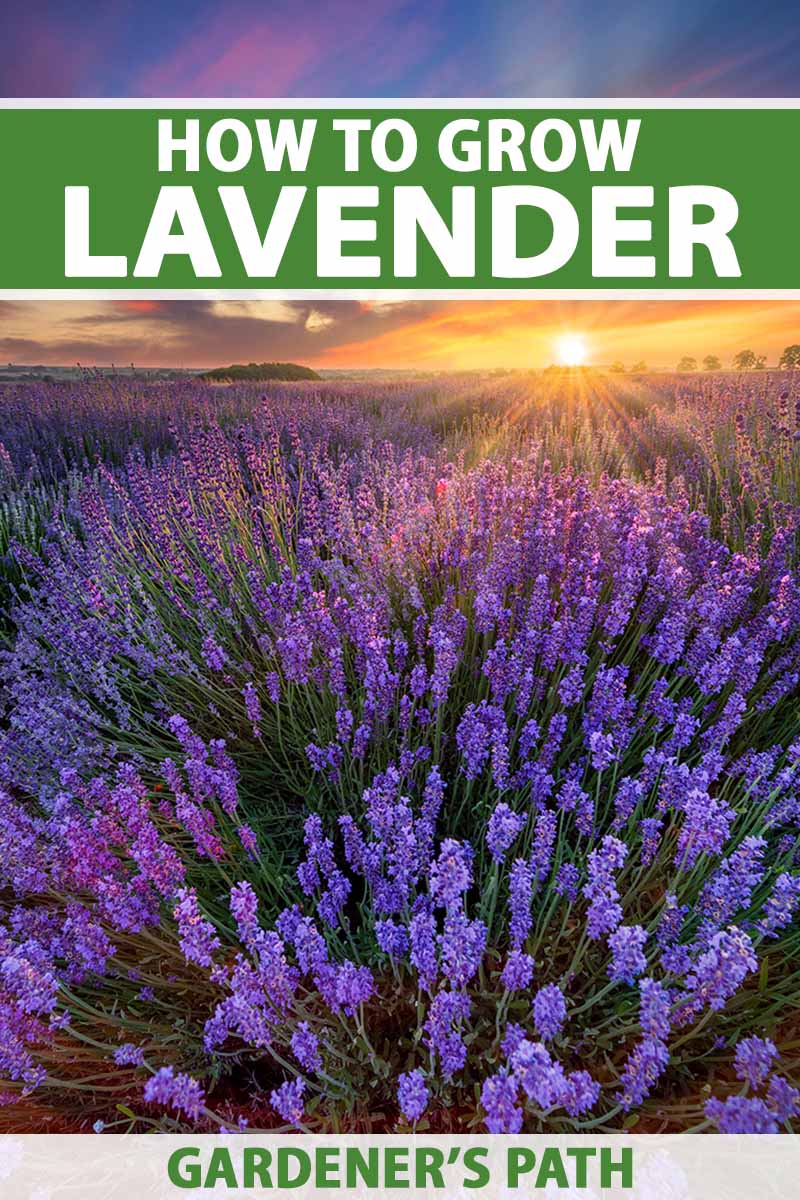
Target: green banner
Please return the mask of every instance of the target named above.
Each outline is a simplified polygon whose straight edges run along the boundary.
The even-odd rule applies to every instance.
[[[660,294],[705,293],[800,295],[796,148],[800,139],[800,110],[790,101],[767,106],[722,100],[718,106],[629,102],[577,107],[574,102],[433,102],[426,103],[266,102],[245,106],[221,102],[85,102],[73,107],[17,102],[0,109],[0,141],[5,169],[0,198],[0,295],[9,296],[76,292],[117,295],[426,293],[432,295]]]

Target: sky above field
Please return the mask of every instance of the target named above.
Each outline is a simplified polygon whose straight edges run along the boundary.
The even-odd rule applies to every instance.
[[[638,0],[430,0],[408,3],[391,0],[309,2],[148,0],[34,0],[6,12],[0,61],[0,96],[284,97],[435,96],[790,96],[800,94],[800,29],[795,4],[743,2],[643,4]],[[788,341],[800,341],[800,305],[781,303],[408,302],[403,305],[173,302],[0,304],[0,362],[178,365],[291,358],[322,366],[462,367],[544,365],[557,359],[564,334],[581,336],[589,362],[639,359],[669,367],[682,355],[718,354],[725,361],[745,345],[773,360]]]
[[[0,303],[0,362],[43,364],[203,366],[242,361],[297,361],[328,368],[478,369],[495,366],[542,366],[561,361],[578,338],[578,350],[589,364],[645,361],[652,367],[674,367],[680,357],[716,354],[726,366],[740,349],[751,348],[774,366],[784,346],[800,341],[800,305],[786,302],[697,302],[413,301],[395,304],[341,301],[308,303],[171,301],[104,302],[81,304],[73,302]]]

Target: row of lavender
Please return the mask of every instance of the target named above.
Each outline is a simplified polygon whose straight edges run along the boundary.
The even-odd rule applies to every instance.
[[[188,379],[182,384],[153,384],[127,376],[112,382],[88,373],[80,383],[27,385],[3,390],[0,447],[0,498],[7,499],[23,486],[62,481],[73,470],[88,471],[99,459],[110,466],[121,466],[136,446],[148,462],[176,451],[176,429],[208,421],[228,429],[261,421],[261,401],[267,396],[271,413],[285,426],[300,398],[306,424],[313,419],[318,433],[344,451],[378,439],[427,450],[446,442],[452,453],[463,449],[468,461],[513,453],[521,444],[529,455],[533,447],[556,468],[564,465],[593,478],[602,473],[643,479],[664,471],[670,480],[680,475],[694,504],[704,506],[727,543],[742,541],[755,524],[770,529],[786,504],[797,504],[800,493],[797,456],[793,451],[800,425],[794,373],[632,377],[515,373],[489,375],[458,375],[384,382],[355,381],[210,388]]]
[[[509,379],[364,386],[359,384],[286,389],[152,388],[87,380],[83,391],[19,392],[5,400],[7,640],[2,653],[0,1063],[9,1124],[37,1123],[45,1112],[110,1128],[297,1124],[309,1129],[388,1127],[411,1121],[438,1129],[716,1128],[777,1131],[798,1115],[796,1010],[800,996],[800,768],[797,412],[784,384],[663,380],[611,386],[602,378]]]

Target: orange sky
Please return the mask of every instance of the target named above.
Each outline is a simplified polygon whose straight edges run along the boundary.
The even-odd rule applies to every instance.
[[[0,361],[21,364],[73,364],[201,367],[241,361],[291,360],[322,367],[380,367],[422,369],[464,369],[501,366],[542,367],[558,359],[557,342],[565,334],[580,334],[585,339],[588,362],[603,365],[618,359],[629,365],[642,358],[651,366],[672,368],[682,356],[718,355],[725,366],[744,347],[764,355],[773,366],[785,345],[800,342],[800,304],[783,301],[431,301],[420,299],[394,303],[346,301],[246,301],[0,302]]]
[[[788,302],[747,302],[725,301],[695,302],[605,302],[495,301],[491,302],[451,302],[418,321],[364,341],[346,343],[333,347],[315,361],[321,366],[404,366],[411,357],[416,365],[436,367],[543,366],[555,360],[560,339],[569,334],[581,334],[588,350],[588,361],[603,364],[619,358],[630,363],[641,358],[654,366],[673,366],[683,354],[701,358],[710,353],[718,355],[726,366],[742,348],[751,348],[774,364],[786,345],[800,340],[800,304]]]

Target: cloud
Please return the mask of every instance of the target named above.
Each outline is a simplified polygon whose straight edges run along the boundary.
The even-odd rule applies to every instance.
[[[85,363],[135,362],[143,366],[165,365],[206,366],[229,361],[313,360],[343,341],[368,340],[380,331],[413,323],[434,307],[414,302],[398,309],[391,317],[380,317],[356,301],[285,302],[281,301],[210,302],[184,301],[67,303],[62,301],[16,304],[13,317],[4,323],[0,343],[0,360],[35,363],[68,364],[79,360]]]
[[[78,363],[85,365],[104,365],[129,362],[147,353],[147,343],[131,342],[100,342],[90,337],[83,339],[66,339],[52,341],[32,338],[10,336],[0,338],[0,361],[28,365],[71,365]]]
[[[300,320],[301,314],[296,305],[281,300],[268,300],[264,301],[216,301],[212,303],[211,310],[214,316],[222,318],[233,318],[238,319],[246,317],[261,321],[285,324],[294,324]]]
[[[79,94],[85,78],[90,71],[94,58],[92,39],[78,40],[69,25],[50,18],[40,24],[32,11],[26,16],[20,9],[15,16],[13,27],[10,13],[7,9],[4,19],[4,41],[0,79],[2,94],[9,97],[37,95],[48,96],[66,96]]]
[[[367,6],[360,0],[338,0],[337,4],[312,0],[299,13],[296,5],[285,0],[256,8],[245,0],[234,0],[223,7],[203,11],[183,30],[181,38],[152,57],[133,79],[133,86],[140,95],[251,96],[333,95],[373,93],[402,80],[433,52],[445,32],[439,22],[445,7],[443,0],[430,0],[424,7],[395,0],[372,0]]]
[[[329,313],[324,313],[313,308],[308,314],[304,326],[307,332],[312,333],[318,333],[331,326],[335,323],[335,317]]]

